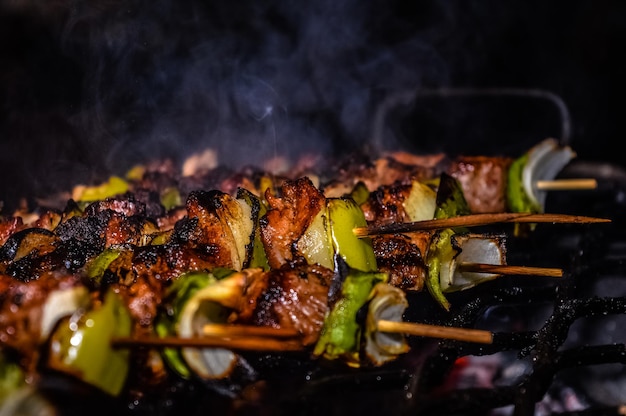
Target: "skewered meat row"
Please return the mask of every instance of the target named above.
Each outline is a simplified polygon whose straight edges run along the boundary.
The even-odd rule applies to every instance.
[[[230,322],[282,327],[294,327],[302,336],[303,345],[308,345],[318,340],[333,297],[331,276],[333,256],[323,249],[316,250],[320,233],[310,232],[311,227],[324,211],[327,198],[307,177],[283,181],[279,192],[266,175],[245,175],[223,181],[229,185],[243,182],[257,186],[256,194],[242,189],[235,198],[222,191],[188,191],[184,208],[174,205],[168,211],[163,204],[164,191],[179,191],[178,198],[186,193],[157,175],[159,181],[145,179],[152,174],[147,171],[132,192],[86,204],[83,210],[71,200],[63,212],[46,211],[33,222],[25,223],[18,217],[3,218],[0,227],[3,243],[0,253],[0,274],[3,289],[0,293],[0,336],[3,340],[3,349],[19,350],[24,368],[32,370],[37,360],[37,347],[50,333],[52,324],[39,322],[43,313],[57,295],[70,300],[68,308],[90,303],[103,304],[109,290],[121,296],[132,317],[134,335],[153,334],[155,320],[171,286],[187,273],[212,271],[218,269],[249,270],[253,278],[246,284]],[[375,238],[374,247],[379,266],[370,265],[371,271],[380,270],[394,272],[390,282],[400,287],[421,290],[424,284],[423,255],[427,236],[409,237],[398,235],[390,239]],[[406,199],[406,181],[395,182],[398,191],[394,194],[387,188],[380,188],[380,193],[389,195],[385,209],[393,211],[392,217],[385,217],[365,208],[365,215],[370,214],[371,222],[399,221]],[[266,265],[254,258],[256,238],[262,243],[267,259]],[[435,191],[412,178],[409,186],[427,194]],[[420,267],[420,271],[403,272],[399,266],[410,268]],[[360,207],[374,205],[369,197]],[[252,236],[249,241],[243,241],[246,235]]]

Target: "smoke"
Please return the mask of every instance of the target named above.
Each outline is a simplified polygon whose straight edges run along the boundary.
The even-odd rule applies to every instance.
[[[610,119],[620,109],[608,99],[622,97],[611,82],[623,74],[622,65],[610,60],[618,49],[621,26],[603,20],[617,8],[609,3],[570,2],[568,8],[556,3],[517,1],[511,2],[467,0],[408,2],[397,0],[300,2],[285,0],[253,1],[95,0],[61,0],[47,3],[28,0],[0,0],[0,198],[10,207],[22,196],[43,196],[70,188],[73,184],[97,181],[153,158],[171,157],[177,161],[208,147],[217,150],[220,163],[237,167],[280,155],[292,159],[309,152],[330,155],[365,147],[372,139],[378,109],[387,97],[417,90],[453,86],[543,88],[561,95],[572,109],[576,135],[603,139],[607,143],[619,136],[620,118]],[[432,129],[421,114],[408,131],[415,151],[449,151],[462,142],[468,148],[483,152],[489,124],[505,126],[496,137],[511,137],[506,130],[519,134],[537,117],[510,124],[501,115],[512,111],[485,109],[478,117],[496,115],[477,126],[475,108],[425,102],[426,117],[441,109],[438,122]],[[575,149],[601,152],[595,141],[581,140]],[[541,127],[534,143],[553,133]]]
[[[376,4],[352,0],[340,2],[326,0],[312,3],[288,2],[130,2],[106,5],[97,10],[86,4],[71,11],[63,35],[63,48],[85,63],[82,106],[72,122],[99,152],[107,154],[106,169],[117,170],[150,156],[182,158],[199,149],[210,147],[218,151],[221,162],[233,165],[252,163],[277,155],[291,157],[308,152],[331,153],[362,146],[369,138],[371,127],[368,123],[380,97],[390,92],[417,88],[425,81],[440,83],[445,77],[445,65],[425,41],[417,38],[384,44],[376,24],[385,26],[392,23],[374,19],[381,9]]]

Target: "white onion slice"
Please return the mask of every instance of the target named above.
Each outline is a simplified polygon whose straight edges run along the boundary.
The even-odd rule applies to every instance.
[[[497,278],[499,274],[493,273],[458,271],[458,265],[465,263],[477,263],[495,265],[506,265],[506,252],[504,236],[487,236],[475,234],[468,234],[454,236],[454,244],[458,251],[457,255],[449,261],[442,263],[440,274],[440,283],[442,291],[449,292],[463,290],[473,287],[481,283]]]
[[[543,180],[553,180],[558,174],[572,159],[576,157],[576,153],[568,146],[560,146],[556,139],[548,138],[536,145],[528,151],[528,159],[522,173],[522,183],[525,191],[531,201],[543,210],[546,202],[547,192],[537,189],[536,182]]]
[[[181,312],[177,327],[178,335],[182,338],[189,338],[203,335],[203,329],[206,324],[215,323],[224,323],[232,308],[241,297],[244,284],[246,280],[245,273],[236,273],[228,277],[218,281],[196,292],[186,304]],[[190,368],[199,376],[206,379],[217,379],[227,377],[235,367],[239,359],[238,355],[230,350],[222,348],[182,348],[181,353]]]
[[[409,220],[413,222],[433,219],[435,214],[436,206],[436,199],[437,195],[435,191],[427,185],[415,180],[412,183],[412,187],[408,196],[402,205],[409,218]]]
[[[378,321],[383,320],[402,322],[404,312],[408,306],[404,291],[385,283],[379,283],[372,290],[372,298],[369,305],[366,323],[365,346],[365,353],[371,362],[377,365],[381,365],[389,361],[396,359],[398,355],[408,352],[409,346],[404,335],[400,333],[390,333],[378,331],[377,326]]]
[[[47,339],[57,323],[62,318],[72,314],[81,308],[88,307],[90,300],[87,288],[83,286],[74,286],[69,288],[55,290],[49,294],[43,306],[42,311],[40,333],[40,339],[43,341]]]

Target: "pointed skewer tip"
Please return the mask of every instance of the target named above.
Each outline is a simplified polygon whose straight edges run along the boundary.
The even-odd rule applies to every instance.
[[[374,235],[417,232],[424,231],[429,231],[448,228],[482,226],[500,223],[540,223],[563,224],[579,224],[610,223],[612,219],[576,215],[543,213],[489,213],[485,214],[473,214],[453,217],[442,219],[434,219],[411,222],[380,225],[374,225],[363,227],[357,227],[353,229],[354,234],[359,238],[369,237]]]

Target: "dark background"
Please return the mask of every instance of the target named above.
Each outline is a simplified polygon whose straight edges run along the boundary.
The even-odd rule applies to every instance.
[[[542,1],[538,0],[362,1],[212,1],[35,1],[0,0],[0,197],[7,212],[23,197],[42,196],[70,188],[75,183],[95,181],[153,157],[170,157],[180,161],[193,152],[210,146],[218,150],[221,162],[237,166],[279,154],[294,157],[309,150],[332,154],[363,146],[370,141],[377,107],[389,96],[426,89],[459,87],[540,89],[553,92],[563,99],[571,113],[571,143],[580,158],[626,164],[619,147],[624,135],[623,94],[625,90],[626,3],[618,0]],[[512,142],[535,143],[548,136],[560,136],[558,117],[547,103],[502,101],[422,100],[415,113],[407,112],[396,131],[411,150],[486,153]]]

